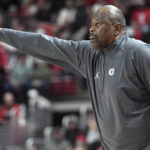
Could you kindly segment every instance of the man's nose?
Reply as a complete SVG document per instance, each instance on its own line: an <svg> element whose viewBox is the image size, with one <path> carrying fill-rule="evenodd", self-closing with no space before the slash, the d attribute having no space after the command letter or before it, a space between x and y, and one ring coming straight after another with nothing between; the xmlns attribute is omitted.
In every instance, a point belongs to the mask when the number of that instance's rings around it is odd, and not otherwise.
<svg viewBox="0 0 150 150"><path fill-rule="evenodd" d="M92 27L91 26L89 30L91 34L92 33L95 31L95 30L93 26Z"/></svg>

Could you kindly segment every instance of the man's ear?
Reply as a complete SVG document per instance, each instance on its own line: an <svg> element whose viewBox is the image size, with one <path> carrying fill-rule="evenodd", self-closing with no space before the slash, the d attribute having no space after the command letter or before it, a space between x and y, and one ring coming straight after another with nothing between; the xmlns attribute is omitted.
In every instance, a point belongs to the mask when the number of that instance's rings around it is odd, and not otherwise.
<svg viewBox="0 0 150 150"><path fill-rule="evenodd" d="M113 25L114 29L114 35L116 38L117 34L118 36L121 31L121 27L122 27L120 23L116 23Z"/></svg>

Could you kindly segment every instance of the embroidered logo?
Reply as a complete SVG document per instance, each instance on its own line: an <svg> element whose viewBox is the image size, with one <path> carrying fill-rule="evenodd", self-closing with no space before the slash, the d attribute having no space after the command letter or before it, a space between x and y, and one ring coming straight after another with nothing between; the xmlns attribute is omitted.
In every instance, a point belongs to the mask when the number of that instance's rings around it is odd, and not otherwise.
<svg viewBox="0 0 150 150"><path fill-rule="evenodd" d="M111 69L110 68L108 72L109 76L114 76L115 70L116 69L112 68Z"/></svg>
<svg viewBox="0 0 150 150"><path fill-rule="evenodd" d="M99 79L99 72L98 72L95 77L95 79Z"/></svg>

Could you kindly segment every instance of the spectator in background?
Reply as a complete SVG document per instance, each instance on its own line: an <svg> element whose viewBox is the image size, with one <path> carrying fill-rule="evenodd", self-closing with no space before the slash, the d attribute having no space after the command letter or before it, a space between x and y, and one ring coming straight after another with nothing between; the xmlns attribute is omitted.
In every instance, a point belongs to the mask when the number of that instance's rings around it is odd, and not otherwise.
<svg viewBox="0 0 150 150"><path fill-rule="evenodd" d="M73 23L75 18L76 10L75 5L75 1L73 0L65 0L65 5L59 12L57 20L57 24L58 26L55 32L56 32L56 36L58 35L59 37L66 38L68 36L69 32L68 28L70 27L71 23Z"/></svg>
<svg viewBox="0 0 150 150"><path fill-rule="evenodd" d="M55 127L52 131L50 136L49 139L46 139L45 148L44 150L71 150L71 146L68 141L64 138L62 129L57 127Z"/></svg>
<svg viewBox="0 0 150 150"><path fill-rule="evenodd" d="M128 25L127 30L131 37L135 37L137 39L144 40L144 41L149 43L149 32L150 32L149 28L150 16L149 18L150 10L150 9L147 2L149 1L145 0L141 0L127 1L121 0L119 1L124 3L120 3L121 8L123 9L125 14L127 25Z"/></svg>
<svg viewBox="0 0 150 150"><path fill-rule="evenodd" d="M86 143L86 137L85 136L81 134L82 135L79 135L76 137L75 146L73 149L74 150L87 150Z"/></svg>
<svg viewBox="0 0 150 150"><path fill-rule="evenodd" d="M35 89L31 89L27 92L28 98L28 106L29 104L28 111L28 123L27 127L28 135L31 136L41 136L43 133L43 129L46 127L51 125L52 123L52 113L51 104L50 100L47 99L39 94L39 92Z"/></svg>
<svg viewBox="0 0 150 150"><path fill-rule="evenodd" d="M31 1L22 2L20 13L21 16L23 17L32 18L36 17L36 15L38 11L38 5L35 0L31 0Z"/></svg>
<svg viewBox="0 0 150 150"><path fill-rule="evenodd" d="M50 66L44 62L40 60L38 60L34 63L36 64L34 65L31 77L32 88L33 87L39 90L41 94L46 96L47 95L46 90L47 86L51 85L50 84L51 78L51 73Z"/></svg>
<svg viewBox="0 0 150 150"><path fill-rule="evenodd" d="M31 85L29 81L30 81L32 72L32 65L27 62L27 59L25 55L21 54L16 57L15 55L14 58L11 58L10 63L10 83L12 87L12 91L16 94L16 97L17 95L20 101L24 100L25 102L26 98L26 93L31 87Z"/></svg>
<svg viewBox="0 0 150 150"><path fill-rule="evenodd" d="M12 7L15 7L17 11L18 9L20 5L20 4L19 0L1 0L1 6L0 4L1 10L6 11L10 10Z"/></svg>
<svg viewBox="0 0 150 150"><path fill-rule="evenodd" d="M18 0L13 0L15 1L11 0L4 0L1 2L1 6L2 8L0 10L4 10L1 12L6 14L3 15L5 15L5 19L4 22L5 26L10 27L12 19L15 18L17 18L18 17L20 4Z"/></svg>
<svg viewBox="0 0 150 150"><path fill-rule="evenodd" d="M69 115L71 116L67 116L69 117L68 124L66 128L65 134L65 138L70 142L73 147L75 146L76 137L80 134L81 134L81 132L78 125L78 118L76 116L72 115Z"/></svg>
<svg viewBox="0 0 150 150"><path fill-rule="evenodd" d="M88 13L87 9L88 11L87 7L86 2L85 0L77 0L77 10L74 21L73 22L71 25L70 30L70 37L69 35L68 39L76 40L74 41L84 39L84 37L88 29L87 28Z"/></svg>
<svg viewBox="0 0 150 150"><path fill-rule="evenodd" d="M39 92L35 89L30 89L27 94L29 99L28 101L29 105L29 107L33 109L35 107L39 108L40 109L50 109L51 108L51 104L49 100L39 94Z"/></svg>
<svg viewBox="0 0 150 150"><path fill-rule="evenodd" d="M10 72L10 80L11 84L15 86L19 86L27 82L31 79L31 69L32 71L31 65L30 67L27 63L26 56L22 54L18 55L15 59L14 57L15 60L13 60L13 64L11 65ZM12 63L11 60L10 63Z"/></svg>
<svg viewBox="0 0 150 150"><path fill-rule="evenodd" d="M100 140L98 131L96 123L94 116L94 115L90 117L88 121L88 129L86 137L87 144L88 146L88 150L96 150L100 145L100 141L99 143Z"/></svg>
<svg viewBox="0 0 150 150"><path fill-rule="evenodd" d="M24 28L22 24L20 22L18 18L13 18L11 24L11 28L13 29L20 30L24 30Z"/></svg>
<svg viewBox="0 0 150 150"><path fill-rule="evenodd" d="M40 21L42 21L47 22L52 21L52 13L53 15L52 8L52 4L51 0L41 0L43 1L38 1L37 7L38 9L36 15L37 19Z"/></svg>
<svg viewBox="0 0 150 150"><path fill-rule="evenodd" d="M144 40L145 42L149 42L150 24L150 8L146 6L144 6L143 4L139 6L134 10L132 11L131 16L131 25L134 33L133 36L137 39Z"/></svg>
<svg viewBox="0 0 150 150"><path fill-rule="evenodd" d="M17 119L19 123L23 123L21 122L24 121L25 115L25 107L20 105L21 104L17 104L15 101L15 98L13 94L9 92L6 92L3 97L3 101L4 103L0 109L0 122L2 123L10 121L13 119Z"/></svg>

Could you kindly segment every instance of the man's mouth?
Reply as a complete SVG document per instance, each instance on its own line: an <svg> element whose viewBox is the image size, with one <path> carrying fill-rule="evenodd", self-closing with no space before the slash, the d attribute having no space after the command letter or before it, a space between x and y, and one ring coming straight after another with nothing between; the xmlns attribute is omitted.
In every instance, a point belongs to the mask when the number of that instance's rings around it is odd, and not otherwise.
<svg viewBox="0 0 150 150"><path fill-rule="evenodd" d="M92 33L91 32L89 38L92 44L92 42L95 42L96 38L96 36Z"/></svg>
<svg viewBox="0 0 150 150"><path fill-rule="evenodd" d="M90 36L89 38L91 42L91 43L95 42L96 38L95 36Z"/></svg>

